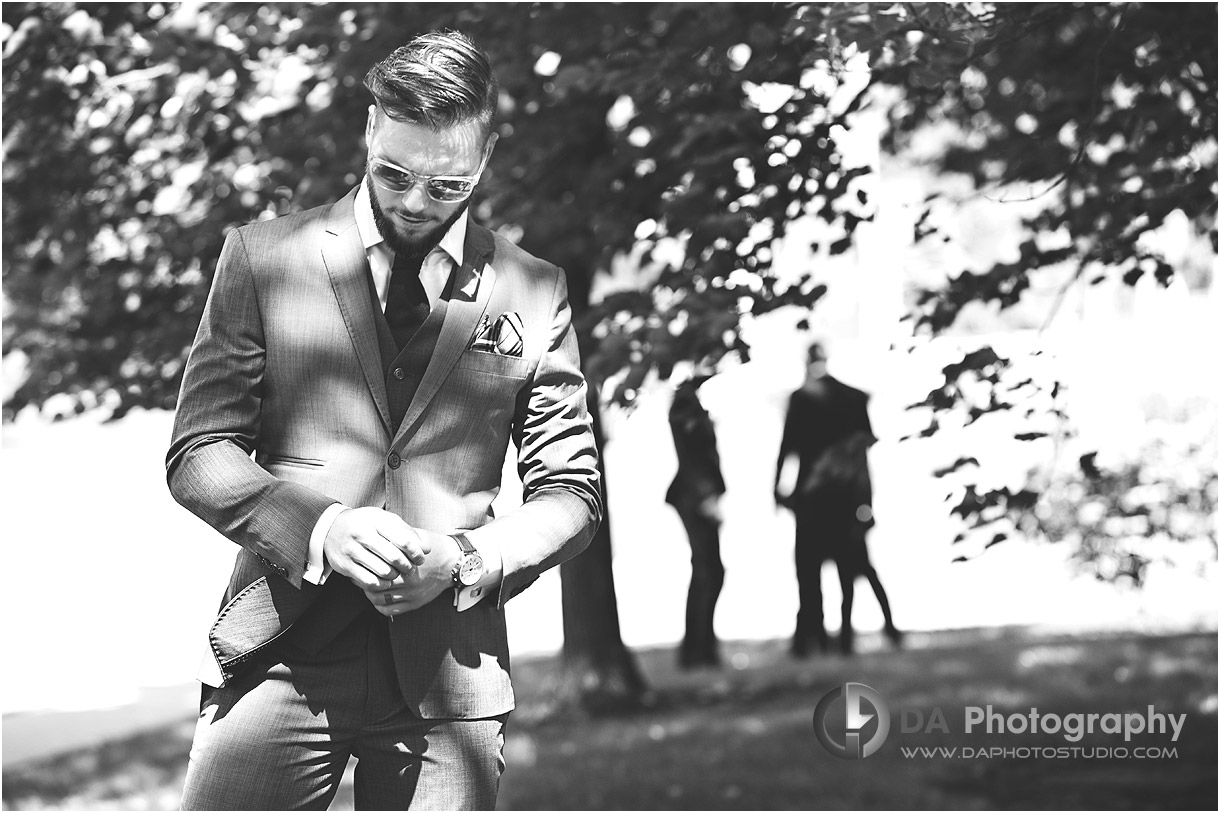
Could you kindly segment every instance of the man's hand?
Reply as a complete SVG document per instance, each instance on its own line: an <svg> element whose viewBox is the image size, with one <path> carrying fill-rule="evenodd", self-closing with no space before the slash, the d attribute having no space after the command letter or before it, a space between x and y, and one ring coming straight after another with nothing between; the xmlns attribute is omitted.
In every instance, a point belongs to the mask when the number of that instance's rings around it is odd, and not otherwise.
<svg viewBox="0 0 1220 813"><path fill-rule="evenodd" d="M418 531L410 526L395 514L378 508L366 507L343 511L334 521L324 542L323 550L326 560L335 571L345 576L364 591L388 587L411 573L423 563L431 548Z"/></svg>
<svg viewBox="0 0 1220 813"><path fill-rule="evenodd" d="M699 513L707 519L717 525L721 524L723 520L723 516L720 501L720 495L712 494L705 497L701 502L698 508Z"/></svg>
<svg viewBox="0 0 1220 813"><path fill-rule="evenodd" d="M445 536L418 529L413 529L430 551L419 564L406 573L395 577L389 584L381 583L377 586L364 589L366 597L380 613L390 618L419 608L430 602L447 589L453 586L452 574L459 557L460 550L455 540Z"/></svg>

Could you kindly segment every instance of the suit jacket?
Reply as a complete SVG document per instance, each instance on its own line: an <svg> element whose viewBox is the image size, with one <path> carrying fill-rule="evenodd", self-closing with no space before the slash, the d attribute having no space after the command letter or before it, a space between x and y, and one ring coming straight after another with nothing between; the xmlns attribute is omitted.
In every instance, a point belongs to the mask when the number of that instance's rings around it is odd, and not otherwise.
<svg viewBox="0 0 1220 813"><path fill-rule="evenodd" d="M463 265L456 270L435 349L396 432L391 417L381 345L389 331L370 291L368 261L356 227L353 192L337 203L236 229L227 237L184 377L167 465L169 487L176 500L241 547L210 638L213 654L226 680L300 619L320 647L367 598L339 573L320 587L302 581L310 535L321 513L332 504L385 507L413 526L441 533L467 530L473 544L495 536L503 555L503 581L498 595L458 614L451 591L391 624L391 641L403 697L423 717L479 718L503 713L513 708L503 604L547 569L582 551L598 525L602 510L597 462L563 272L482 227L469 223ZM521 358L467 349L481 320L512 311L519 314L524 330ZM510 436L517 448L525 504L499 518L491 515Z"/></svg>
<svg viewBox="0 0 1220 813"><path fill-rule="evenodd" d="M666 501L672 505L693 508L710 496L724 494L726 489L721 470L713 422L698 398L697 390L706 378L685 381L677 388L668 414L677 460L678 468L666 494Z"/></svg>
<svg viewBox="0 0 1220 813"><path fill-rule="evenodd" d="M782 466L788 455L794 452L799 455L799 472L792 499L798 503L812 499L834 511L853 516L858 503L871 501L871 487L868 475L866 449L875 441L868 415L868 398L867 394L828 375L824 375L791 394L780 447L778 466Z"/></svg>

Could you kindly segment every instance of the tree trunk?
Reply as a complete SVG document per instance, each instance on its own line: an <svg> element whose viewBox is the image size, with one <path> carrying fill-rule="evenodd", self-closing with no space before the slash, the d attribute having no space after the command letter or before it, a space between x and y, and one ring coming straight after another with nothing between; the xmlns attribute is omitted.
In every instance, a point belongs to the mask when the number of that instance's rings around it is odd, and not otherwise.
<svg viewBox="0 0 1220 813"><path fill-rule="evenodd" d="M633 655L622 642L612 564L610 511L606 500L607 486L598 381L589 380L587 405L592 421L602 474L603 520L588 549L560 566L564 642L561 651L561 668L551 677L547 691L552 703L540 711L544 716L562 709L580 708L593 714L640 707L648 702L649 691ZM525 250L537 249L538 256L547 256L565 268L580 268L596 238L589 230L584 241L570 242L548 233L544 226L527 233L538 243L522 242ZM591 276L568 273L569 301L576 321L589 308ZM578 334L582 359L588 359L595 350L589 336ZM554 249L556 245L574 246L570 255Z"/></svg>
<svg viewBox="0 0 1220 813"><path fill-rule="evenodd" d="M610 515L607 509L602 523L586 551L561 565L563 628L562 669L555 686L557 704L569 705L577 701L585 710L596 713L639 707L645 703L648 691L634 658L622 642L612 564ZM588 402L599 454L603 461L604 438L601 429L599 399L596 387L590 384ZM603 464L602 494L605 501L607 490Z"/></svg>

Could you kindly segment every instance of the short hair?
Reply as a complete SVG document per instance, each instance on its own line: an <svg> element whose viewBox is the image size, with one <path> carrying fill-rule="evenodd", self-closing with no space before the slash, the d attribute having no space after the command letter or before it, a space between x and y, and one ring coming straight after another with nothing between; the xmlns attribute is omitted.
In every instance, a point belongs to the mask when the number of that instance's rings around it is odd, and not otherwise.
<svg viewBox="0 0 1220 813"><path fill-rule="evenodd" d="M449 127L472 120L478 120L488 133L493 129L498 100L498 85L486 54L467 36L457 31L445 30L420 35L398 48L371 68L364 79L364 85L372 94L380 111L397 121L428 125L433 128Z"/></svg>

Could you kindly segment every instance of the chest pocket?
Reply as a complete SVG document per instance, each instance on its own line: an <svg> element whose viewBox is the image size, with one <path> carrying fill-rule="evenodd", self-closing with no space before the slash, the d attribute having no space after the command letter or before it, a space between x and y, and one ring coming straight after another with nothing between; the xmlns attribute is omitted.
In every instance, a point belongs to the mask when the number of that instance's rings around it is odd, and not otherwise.
<svg viewBox="0 0 1220 813"><path fill-rule="evenodd" d="M453 419L470 422L477 425L466 427L464 431L506 431L512 420L518 395L527 383L531 365L527 360L467 350L459 359L446 382L445 390L455 408L453 412Z"/></svg>
<svg viewBox="0 0 1220 813"><path fill-rule="evenodd" d="M521 381L525 379L529 372L530 362L522 358L472 350L467 350L460 356L454 370L462 370L514 379Z"/></svg>

